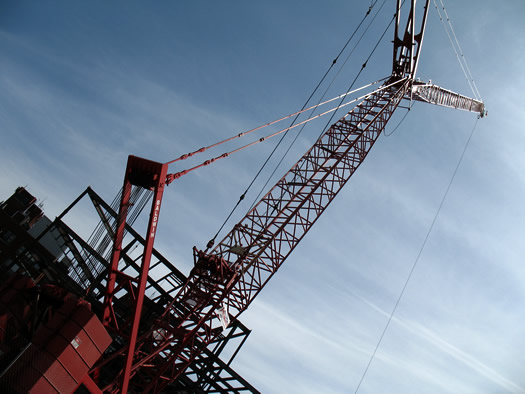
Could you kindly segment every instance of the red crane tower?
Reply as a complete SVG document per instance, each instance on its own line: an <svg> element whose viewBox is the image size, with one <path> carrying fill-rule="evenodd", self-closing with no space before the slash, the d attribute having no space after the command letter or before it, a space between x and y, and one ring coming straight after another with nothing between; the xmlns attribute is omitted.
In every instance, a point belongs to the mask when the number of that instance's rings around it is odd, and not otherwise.
<svg viewBox="0 0 525 394"><path fill-rule="evenodd" d="M427 19L429 0L416 12L416 0L412 0L404 29L401 26L401 0L398 0L395 21L392 73L382 86L365 96L363 100L330 127L302 157L220 242L204 251L194 250L194 266L184 284L151 326L141 326L141 313L146 283L161 205L164 187L175 179L177 175L168 173L168 164L159 163L133 156L128 158L104 306L103 323L121 345L118 349L103 356L92 372L118 359L125 359L123 370L109 381L100 383L100 390L114 392L160 392L181 375L206 346L216 339L226 327L244 311L279 268L364 160L402 100L414 100L485 114L484 103L428 83L421 83L415 79ZM141 269L137 277L130 277L118 268L132 186L154 191ZM127 292L134 305L133 319L121 322L113 307L113 300L120 292Z"/></svg>

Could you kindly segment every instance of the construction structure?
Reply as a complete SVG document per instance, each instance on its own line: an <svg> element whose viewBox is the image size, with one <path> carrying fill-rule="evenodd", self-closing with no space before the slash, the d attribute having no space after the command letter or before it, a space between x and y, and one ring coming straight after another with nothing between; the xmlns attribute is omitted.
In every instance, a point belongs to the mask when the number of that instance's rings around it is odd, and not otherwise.
<svg viewBox="0 0 525 394"><path fill-rule="evenodd" d="M194 266L187 278L153 248L165 186L189 172L169 173L169 165L129 155L122 191L110 207L89 188L41 234L52 232L60 236L66 249L55 269L45 273L45 278L55 278L53 284L81 298L66 305L66 312L57 307L55 316L81 315L76 325L83 330L81 322L88 321L94 326L93 347L97 349L97 358L88 362L74 383L92 392L257 392L229 367L231 360L224 362L220 357L229 342L236 340L240 345L230 353L235 356L250 332L238 319L281 266L364 160L398 107L405 101L416 100L486 115L483 102L416 79L416 73L423 40L429 4L428 0L420 7L412 0L403 26L401 22L401 1L397 0L393 46L393 60L391 73L378 88L363 96L357 105L327 129L307 152L233 228L220 242L210 241L206 250L194 250ZM46 343L39 331L44 327L50 338L62 329L51 318L42 320L39 327L30 312L24 320L30 329L26 343L11 352L14 356L4 368L2 380L13 391L17 391L16 383L23 375L20 365L30 360L22 353L28 349L36 354ZM85 242L60 220L85 196L91 200L101 220L91 239ZM24 271L35 280L41 277L24 268L27 251L10 247L9 266ZM134 220L151 201L146 235L142 237L131 228ZM60 363L60 355L47 351L48 365ZM49 379L58 373L40 368L39 373ZM76 334L66 339L71 346L79 345ZM212 164L212 159L200 165Z"/></svg>
<svg viewBox="0 0 525 394"><path fill-rule="evenodd" d="M76 314L80 314L79 321L85 321L87 316L91 326L95 325L102 337L102 346L109 351L120 345L108 336L99 319L89 311L101 315L105 291L104 282L111 254L111 245L117 214L114 209L89 187L54 221L48 220L34 198L25 188L20 188L0 206L0 272L3 279L0 288L0 366L2 375L0 382L2 392L27 392L37 390L48 392L97 391L87 373L102 352L96 350L96 333L82 331L82 323L57 331L64 320L69 320ZM259 392L229 366L251 332L239 320L212 344L180 379L170 385L169 392ZM143 320L152 322L187 278L158 251L152 250L154 261L146 290ZM66 224L67 217L84 201L101 220L88 239L84 239ZM129 272L140 269L136 262L141 256L131 251L144 244L144 240L128 222L125 237L128 247L123 253ZM122 321L128 320L131 300L122 296L115 305L117 312ZM57 342L49 338L51 334L63 340L62 345L37 351L27 345ZM118 362L101 367L102 375L97 380L103 379L105 374L113 375L122 369ZM135 195L131 200L136 202L132 215L136 218L148 197ZM86 352L91 365L66 357L77 353L84 359L83 346L93 344ZM63 341L78 342L74 352ZM49 358L54 355L58 358L54 365ZM86 339L93 336L95 341ZM75 368L79 364L86 367Z"/></svg>

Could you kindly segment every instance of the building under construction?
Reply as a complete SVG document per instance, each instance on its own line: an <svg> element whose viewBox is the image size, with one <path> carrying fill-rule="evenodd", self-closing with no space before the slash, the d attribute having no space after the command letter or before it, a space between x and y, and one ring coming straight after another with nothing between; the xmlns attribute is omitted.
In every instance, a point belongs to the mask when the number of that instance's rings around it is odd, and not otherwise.
<svg viewBox="0 0 525 394"><path fill-rule="evenodd" d="M104 328L101 317L107 271L116 222L115 201L111 207L89 187L54 221L48 219L34 197L24 188L20 187L0 205L0 347L1 391L17 393L30 392L98 392L108 378L120 374L122 360L117 356L100 366L96 364L102 353L118 349L120 339ZM258 392L229 366L251 331L237 320L192 363L191 367L164 391L173 393L224 392ZM146 289L142 318L144 326L151 325L187 278L158 251L153 250L154 259ZM132 197L134 207L130 214L131 219L126 226L126 245L122 253L127 265L124 269L131 275L139 270L140 255L132 252L145 241L132 227L133 219L137 217L150 196L146 193L135 193ZM79 203L88 201L92 207L94 215L99 215L100 221L88 239L83 239L64 222L68 213L74 210ZM115 297L115 310L123 323L129 320L132 309L129 297ZM98 367L95 386L87 372Z"/></svg>

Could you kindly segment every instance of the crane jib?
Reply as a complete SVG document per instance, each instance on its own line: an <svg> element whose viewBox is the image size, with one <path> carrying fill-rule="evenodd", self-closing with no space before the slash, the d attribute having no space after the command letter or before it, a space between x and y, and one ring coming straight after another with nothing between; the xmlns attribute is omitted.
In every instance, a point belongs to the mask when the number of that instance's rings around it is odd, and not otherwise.
<svg viewBox="0 0 525 394"><path fill-rule="evenodd" d="M391 76L381 88L366 96L350 111L330 127L305 154L217 245L209 252L194 250L195 265L175 296L166 301L167 305L150 328L139 327L144 288L164 187L174 179L192 170L209 164L228 154L207 161L193 168L174 174L167 174L168 163L161 164L130 156L122 197L110 268L108 274L104 314L104 324L119 335L124 344L102 362L109 362L121 355L126 355L126 364L121 374L114 377L104 390L126 390L133 379L132 392L160 392L184 373L188 366L219 338L225 327L245 310L279 268L365 159L396 109L404 98L486 114L483 102L463 96L431 84L424 84L415 79L425 29L429 0L425 0L422 17L416 17L416 1L412 0L404 31L400 26L402 1L398 0L397 4L392 72ZM132 278L118 268L128 207L131 184L152 190L155 198L150 216L149 233L140 272L137 278ZM123 288L125 283L132 290L137 286L138 297L133 298L134 315L129 336L126 324L119 325L112 297ZM217 145L217 143L190 153L172 161L180 160Z"/></svg>
<svg viewBox="0 0 525 394"><path fill-rule="evenodd" d="M304 156L299 160L210 253L195 251L196 264L186 282L163 317L164 323L170 322L179 334L164 339L173 350L169 361L164 360L165 369L158 371L158 379L152 380L150 389L156 391L162 388L168 373L172 379L177 373L174 368L181 373L201 351L202 347L213 341L224 330L219 311L227 309L233 318L243 312L277 270L360 165L376 141L397 107L410 90L410 80L404 79L387 89L380 89L366 98L327 130ZM165 348L164 344L158 344L159 348Z"/></svg>

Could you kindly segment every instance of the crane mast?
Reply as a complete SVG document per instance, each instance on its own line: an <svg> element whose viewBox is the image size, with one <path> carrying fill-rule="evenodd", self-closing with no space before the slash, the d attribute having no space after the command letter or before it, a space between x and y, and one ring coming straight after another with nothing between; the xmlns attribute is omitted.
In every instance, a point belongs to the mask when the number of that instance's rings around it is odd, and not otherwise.
<svg viewBox="0 0 525 394"><path fill-rule="evenodd" d="M230 308L235 311L234 317L244 310L281 265L316 221L366 157L390 118L409 88L408 80L403 80L375 92L367 97L353 109L333 125L321 136L307 153L298 161L216 247L210 254L219 256L230 264L239 276L239 280L228 296L227 301Z"/></svg>
<svg viewBox="0 0 525 394"><path fill-rule="evenodd" d="M392 77L396 78L405 77L415 78L420 53L422 46L428 12L429 1L427 0L424 5L420 28L418 32L415 31L416 27L416 0L411 0L410 10L407 18L406 25L402 38L399 33L401 21L401 8L402 4L401 0L397 0L396 14L395 19L395 28L393 44L393 58Z"/></svg>
<svg viewBox="0 0 525 394"><path fill-rule="evenodd" d="M124 281L140 295L141 285L147 279L149 262L145 253L142 269L137 278L127 278L118 268L119 252L122 247L122 232L126 217L130 185L153 189L155 196L151 210L147 242L153 243L163 190L166 183L167 165L130 156L124 186L105 303L104 324L120 336L125 345L105 358L109 361L122 356L126 359L124 371L103 389L109 391L159 392L180 376L206 346L219 337L224 329L246 309L287 258L365 159L397 108L404 99L413 99L485 114L483 103L430 84L416 82L415 77L428 11L429 0L425 3L419 31L416 31L416 1L412 0L404 34L399 36L401 0L398 0L394 38L394 57L391 77L378 89L369 94L357 105L329 128L299 160L220 242L204 251L194 250L194 266L184 284L158 317L154 327L140 327L141 302L138 296L133 321L125 325L119 325L111 305L116 292L125 288ZM96 367L102 367L107 360L103 360Z"/></svg>

